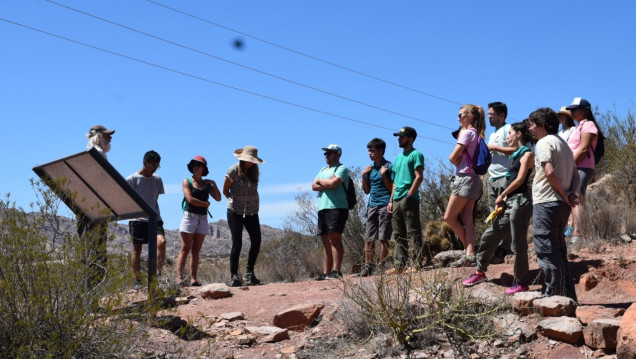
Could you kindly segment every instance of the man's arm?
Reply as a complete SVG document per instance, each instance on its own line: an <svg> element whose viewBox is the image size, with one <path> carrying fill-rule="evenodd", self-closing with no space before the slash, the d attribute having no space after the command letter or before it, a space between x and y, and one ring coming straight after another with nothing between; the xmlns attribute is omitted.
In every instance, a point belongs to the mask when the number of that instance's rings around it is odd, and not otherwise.
<svg viewBox="0 0 636 359"><path fill-rule="evenodd" d="M551 186L555 191L568 205L573 206L569 199L563 188L562 187L560 182L555 172L551 162L542 162L541 165L543 168L546 178ZM578 172L577 175L578 177Z"/></svg>
<svg viewBox="0 0 636 359"><path fill-rule="evenodd" d="M415 168L415 173L414 171L415 178L407 194L410 197L415 195L418 191L423 181L423 166L419 166Z"/></svg>

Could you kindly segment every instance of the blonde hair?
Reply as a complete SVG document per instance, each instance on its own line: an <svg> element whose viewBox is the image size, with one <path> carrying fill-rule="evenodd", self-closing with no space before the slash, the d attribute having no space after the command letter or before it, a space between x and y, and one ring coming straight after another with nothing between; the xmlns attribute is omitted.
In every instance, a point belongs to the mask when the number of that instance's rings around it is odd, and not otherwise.
<svg viewBox="0 0 636 359"><path fill-rule="evenodd" d="M472 121L471 124L477 131L482 138L485 139L485 127L486 129L485 120L485 115L483 107L477 105L467 104L461 107L460 110L465 114L470 117Z"/></svg>

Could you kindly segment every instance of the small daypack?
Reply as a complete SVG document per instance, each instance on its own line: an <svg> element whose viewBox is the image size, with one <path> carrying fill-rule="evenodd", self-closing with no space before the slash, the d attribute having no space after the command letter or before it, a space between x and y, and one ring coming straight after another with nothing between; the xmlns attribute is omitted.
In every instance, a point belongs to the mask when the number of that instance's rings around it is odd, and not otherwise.
<svg viewBox="0 0 636 359"><path fill-rule="evenodd" d="M478 134L476 129L472 128L478 136L478 145L475 151L476 155L471 157L466 148L466 151L468 155L470 164L474 170L476 174L481 175L486 174L490 165L492 160L492 156L485 141ZM475 162L472 158L476 158Z"/></svg>
<svg viewBox="0 0 636 359"><path fill-rule="evenodd" d="M353 209L357 203L356 188L353 180L349 175L348 186L345 186L344 181L342 181L342 185L345 191L349 210ZM339 163L335 168L334 173L334 175L340 165Z"/></svg>

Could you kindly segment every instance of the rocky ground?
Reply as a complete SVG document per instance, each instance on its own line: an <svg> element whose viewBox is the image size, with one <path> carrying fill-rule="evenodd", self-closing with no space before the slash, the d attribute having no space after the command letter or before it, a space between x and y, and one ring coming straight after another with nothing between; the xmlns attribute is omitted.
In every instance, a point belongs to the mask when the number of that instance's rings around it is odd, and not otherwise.
<svg viewBox="0 0 636 359"><path fill-rule="evenodd" d="M578 308L572 303L535 303L534 307L524 311L524 298L508 298L511 304L509 314L499 318L500 336L491 339L465 343L458 347L444 341L438 344L408 352L394 349L390 336L372 338L366 342L352 337L346 327L337 319L343 309L342 281L308 281L292 283L271 283L250 287L228 288L224 284L182 289L180 297L174 299L175 308L166 309L163 314L169 323L160 328L151 329L149 341L140 347L140 356L174 357L245 358L332 358L341 357L364 358L402 357L423 358L567 358L616 357L616 349L598 349L589 346L603 346L603 338L593 338L591 321L599 316L616 317L619 324L624 310L636 301L636 242L632 241L614 246L605 245L598 254L579 247L571 249L571 260L579 300ZM507 258L507 263L492 265L487 273L490 281L469 290L476 296L484 296L485 300L505 297L504 290L511 284L512 258ZM578 335L569 329L551 329L550 319L565 317L580 327ZM463 280L475 268L463 268L458 270L445 269L455 278ZM191 325L187 335L177 336L170 331L183 326L187 323ZM135 300L144 300L148 292L131 290L128 294ZM539 273L535 258L530 257L531 274L535 276ZM357 277L348 273L344 281L358 281ZM530 291L540 290L540 285L533 284ZM296 324L295 330L281 328ZM218 299L203 299L207 295L213 295ZM511 328L520 328L516 333Z"/></svg>

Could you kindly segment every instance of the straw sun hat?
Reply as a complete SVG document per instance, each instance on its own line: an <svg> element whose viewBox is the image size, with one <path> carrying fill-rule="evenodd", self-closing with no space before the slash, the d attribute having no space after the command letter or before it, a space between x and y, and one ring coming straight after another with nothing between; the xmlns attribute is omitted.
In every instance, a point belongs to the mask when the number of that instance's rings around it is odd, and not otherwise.
<svg viewBox="0 0 636 359"><path fill-rule="evenodd" d="M265 163L265 161L258 157L258 150L256 147L247 145L243 148L236 149L234 152L234 156L240 160L254 163L261 164Z"/></svg>

